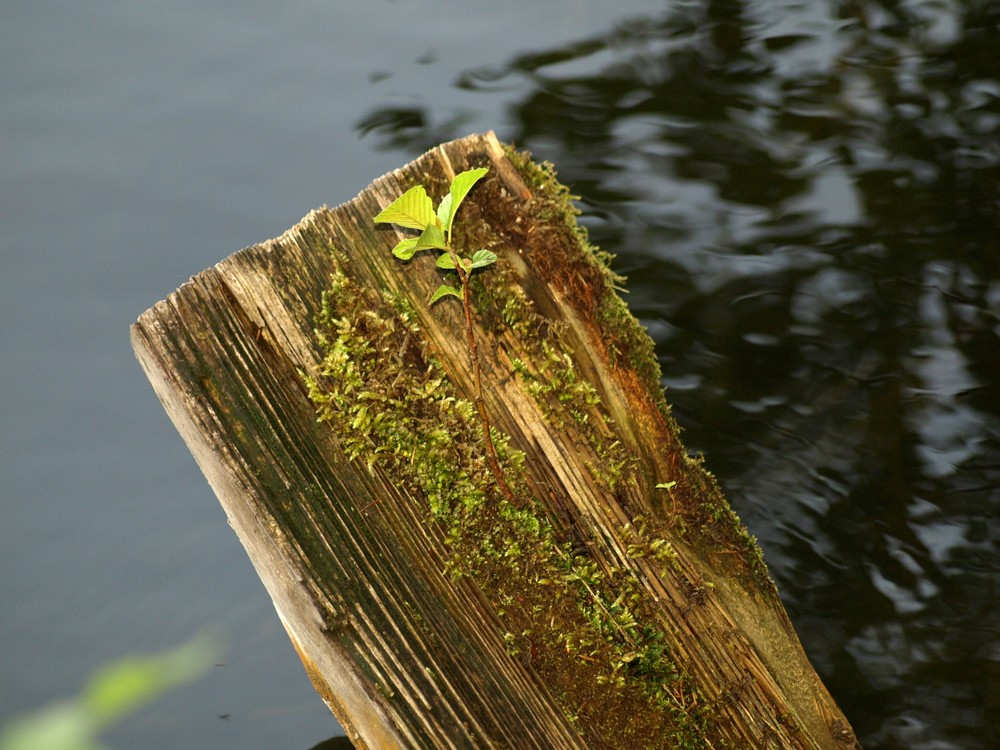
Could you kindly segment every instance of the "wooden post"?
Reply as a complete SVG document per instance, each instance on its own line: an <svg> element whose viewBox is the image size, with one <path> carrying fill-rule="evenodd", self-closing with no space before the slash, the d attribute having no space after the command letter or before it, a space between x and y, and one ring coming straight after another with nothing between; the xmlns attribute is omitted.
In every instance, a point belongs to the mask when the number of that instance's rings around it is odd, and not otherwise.
<svg viewBox="0 0 1000 750"><path fill-rule="evenodd" d="M701 464L688 458L663 397L651 342L614 291L616 279L576 226L566 193L549 171L499 144L492 133L448 143L379 180L345 206L314 211L279 238L242 250L196 277L142 315L132 329L133 348L162 403L214 489L317 689L358 747L373 748L849 748L858 746L849 725L809 664L766 571L760 553ZM486 401L508 479L524 508L501 498L485 464L471 403L474 394L457 301L428 306L427 299L442 279L432 257L417 257L405 267L389 251L405 232L373 225L372 216L418 181L438 200L456 172L480 165L491 171L468 197L456 225L458 240L497 252L499 262L475 278L476 324Z"/></svg>

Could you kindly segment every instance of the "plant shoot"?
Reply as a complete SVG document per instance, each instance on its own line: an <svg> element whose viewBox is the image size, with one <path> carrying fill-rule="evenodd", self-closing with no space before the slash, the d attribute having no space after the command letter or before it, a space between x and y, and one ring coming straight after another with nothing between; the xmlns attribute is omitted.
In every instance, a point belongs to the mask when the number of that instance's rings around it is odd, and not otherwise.
<svg viewBox="0 0 1000 750"><path fill-rule="evenodd" d="M442 283L429 299L430 306L448 296L459 298L463 304L466 340L474 382L474 401L482 428L489 467L503 496L514 505L521 507L505 480L491 435L490 422L483 397L481 373L473 322L474 318L469 286L472 273L495 263L498 257L490 250L480 249L469 254L458 251L453 244L453 229L457 213L463 201L475 184L489 171L487 167L460 172L454 177L447 195L442 198L436 210L423 185L416 185L405 192L374 217L374 222L391 224L419 231L419 236L403 239L393 249L393 254L402 261L409 261L418 251L433 250L440 253L436 262L437 268L457 273L459 287Z"/></svg>

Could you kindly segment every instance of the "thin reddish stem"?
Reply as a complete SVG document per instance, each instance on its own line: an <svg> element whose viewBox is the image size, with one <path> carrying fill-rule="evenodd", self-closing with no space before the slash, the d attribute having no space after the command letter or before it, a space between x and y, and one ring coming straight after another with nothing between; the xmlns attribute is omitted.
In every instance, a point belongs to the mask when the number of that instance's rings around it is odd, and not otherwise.
<svg viewBox="0 0 1000 750"><path fill-rule="evenodd" d="M474 401L481 423L487 456L487 462L501 492L508 501L517 507L522 506L507 483L500 465L491 433L489 416L486 408L482 390L481 371L473 323L473 315L469 284L471 273L462 267L454 256L454 252L450 251L456 261L456 266L462 286L466 336L474 382Z"/></svg>

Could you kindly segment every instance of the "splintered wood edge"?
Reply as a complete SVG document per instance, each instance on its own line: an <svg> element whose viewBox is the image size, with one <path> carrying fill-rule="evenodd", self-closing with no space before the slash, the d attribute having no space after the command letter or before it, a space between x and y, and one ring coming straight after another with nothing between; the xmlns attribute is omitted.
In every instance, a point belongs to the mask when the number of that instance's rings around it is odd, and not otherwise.
<svg viewBox="0 0 1000 750"><path fill-rule="evenodd" d="M315 687L357 748L405 748L410 746L398 736L394 727L365 689L366 681L354 673L352 661L331 651L332 643L320 635L326 627L313 599L299 582L300 572L269 526L255 514L246 499L252 490L238 481L237 476L218 457L218 440L209 437L195 416L200 410L182 390L156 342L162 333L162 323L153 308L132 327L131 340L138 359L162 404L205 476L266 589L278 615ZM169 300L158 304L161 309L169 304Z"/></svg>

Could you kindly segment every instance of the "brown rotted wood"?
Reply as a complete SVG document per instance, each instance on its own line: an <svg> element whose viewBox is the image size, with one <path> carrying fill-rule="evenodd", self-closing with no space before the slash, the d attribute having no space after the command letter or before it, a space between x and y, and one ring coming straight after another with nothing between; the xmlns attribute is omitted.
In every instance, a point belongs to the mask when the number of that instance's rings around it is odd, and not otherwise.
<svg viewBox="0 0 1000 750"><path fill-rule="evenodd" d="M131 331L134 349L158 396L210 482L264 584L313 682L357 746L373 748L598 748L615 743L561 701L534 660L512 656L503 638L506 626L485 582L445 575L448 541L397 477L344 456L341 437L319 422L302 377L316 374L323 357L313 329L332 273L339 269L361 289L385 290L411 301L423 336L456 390L470 401L475 396L458 305L427 308L425 301L440 281L431 259L403 271L389 251L399 236L372 224L371 218L413 183L443 185L462 169L490 165L491 173L468 197L468 209L489 217L505 283L517 285L545 325L557 328L577 372L592 384L601 401L587 422L558 421L512 372L516 362L531 362L538 352L534 334L479 324L486 406L496 428L527 455L523 480L531 504L580 544L607 575L635 574L656 624L691 684L678 688L678 701L696 696L711 724L704 733L704 746L811 748L855 747L850 728L806 658L770 582L753 567L752 554L728 518L717 519L704 509L724 503L712 478L687 458L653 377L634 321L608 323L608 311L624 311L609 284L563 219L546 214L492 133L448 143L376 182L345 206L314 211L280 238L238 252L195 278L142 315ZM679 555L669 571L629 551L628 524L645 516ZM632 463L614 487L595 468L608 459L597 446L616 444ZM654 485L677 482L669 496Z"/></svg>

